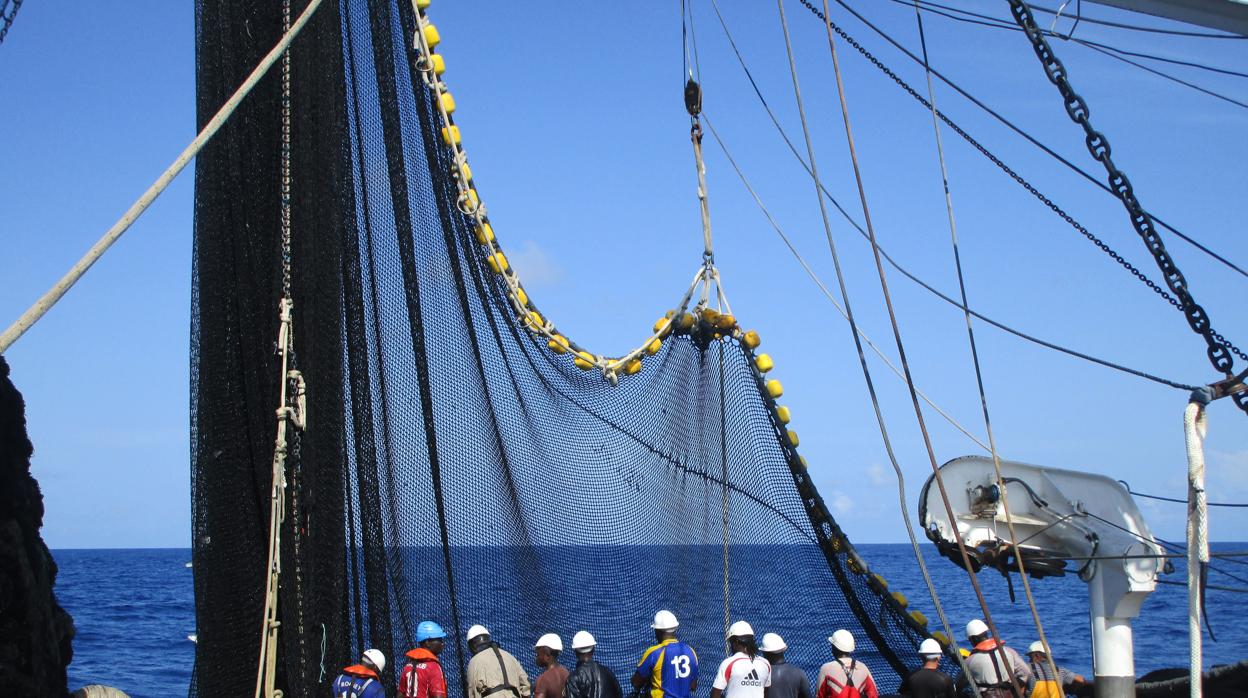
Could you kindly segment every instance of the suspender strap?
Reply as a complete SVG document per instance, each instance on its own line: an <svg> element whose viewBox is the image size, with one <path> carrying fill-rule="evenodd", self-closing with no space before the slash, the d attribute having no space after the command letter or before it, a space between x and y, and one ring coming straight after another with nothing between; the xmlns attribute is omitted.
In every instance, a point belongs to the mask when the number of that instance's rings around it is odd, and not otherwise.
<svg viewBox="0 0 1248 698"><path fill-rule="evenodd" d="M504 661L498 648L497 644L493 644L491 648L498 662L503 678L503 683L497 686L488 689L482 692L482 697L488 696L501 691L509 691L515 694L519 698L520 692L518 688L510 684L507 670Z"/></svg>

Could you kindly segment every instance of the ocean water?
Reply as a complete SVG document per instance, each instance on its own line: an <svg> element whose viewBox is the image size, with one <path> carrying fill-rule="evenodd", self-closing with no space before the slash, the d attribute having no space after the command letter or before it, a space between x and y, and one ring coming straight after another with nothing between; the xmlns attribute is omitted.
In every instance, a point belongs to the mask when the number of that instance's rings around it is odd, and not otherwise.
<svg viewBox="0 0 1248 698"><path fill-rule="evenodd" d="M91 683L116 686L135 698L186 695L196 647L187 637L195 632L192 574L189 549L140 549L136 550L54 550L60 570L56 590L60 603L74 616L77 632L69 675L71 689ZM1074 576L1033 581L1032 585L1046 630L1060 665L1091 676L1086 586ZM1140 675L1156 669L1186 666L1186 587L1161 584L1145 603L1135 627L1136 669ZM1248 594L1212 589L1206 603L1217 641L1205 638L1205 666L1237 662L1248 658ZM937 629L939 623L908 544L857 546L870 567L889 581L891 589L903 592ZM978 575L996 622L1009 644L1021 649L1036 639L1029 611L1016 576L1017 603L1011 603L1005 579L993 571ZM937 555L929 544L923 549L946 611L957 628L981 613L963 571ZM1223 572L1211 572L1209 584L1248 589L1248 558L1230 558L1214 561ZM771 628L755 627L760 632L799 626L804 622L800 604L769 609ZM757 579L734 579L734 592L756 585L801 584L791 579L770 579L763 569ZM1248 551L1248 543L1218 543L1214 551ZM1162 580L1183 582L1182 560L1174 560L1175 571ZM528 651L515 651L520 660L532 662Z"/></svg>

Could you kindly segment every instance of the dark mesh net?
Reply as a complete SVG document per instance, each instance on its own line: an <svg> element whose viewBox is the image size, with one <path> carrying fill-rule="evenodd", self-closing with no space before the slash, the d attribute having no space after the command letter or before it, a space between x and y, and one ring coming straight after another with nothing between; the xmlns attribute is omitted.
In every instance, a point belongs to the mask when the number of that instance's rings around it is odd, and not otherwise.
<svg viewBox="0 0 1248 698"><path fill-rule="evenodd" d="M422 618L439 619L451 633L442 659L452 688L462 681L467 624L484 623L517 653L543 633L589 629L599 639L599 658L625 678L648 640L647 622L657 608L670 608L682 619L682 638L701 650L708 678L722 652L725 610L762 628L777 607L801 611L802 625L783 629L794 662L811 669L826 659L826 636L837 627L850 628L882 689L895 689L925 633L859 560L824 506L784 433L747 347L700 329L669 337L640 373L610 386L597 371L581 371L517 322L503 282L487 264L468 217L457 211L451 151L442 144L437 112L414 67L412 7L406 2L346 0L326 3L292 47L295 364L308 381L309 424L292 442L280 603L279 684L291 695L322 695L339 668L370 646L384 650L396 672ZM280 83L275 69L197 161L192 369L194 548L198 641L193 694L242 696L253 690L263 611L278 366L274 349L282 284L279 223ZM282 35L281 3L201 0L197 3L198 100L202 124Z"/></svg>

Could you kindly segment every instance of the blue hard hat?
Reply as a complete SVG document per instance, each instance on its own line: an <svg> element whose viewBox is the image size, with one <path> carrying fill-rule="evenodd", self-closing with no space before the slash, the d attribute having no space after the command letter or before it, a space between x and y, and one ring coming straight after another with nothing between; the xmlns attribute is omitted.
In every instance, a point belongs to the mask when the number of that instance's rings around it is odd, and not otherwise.
<svg viewBox="0 0 1248 698"><path fill-rule="evenodd" d="M438 623L426 620L419 623L417 630L416 637L417 643L430 639L446 638L446 633Z"/></svg>

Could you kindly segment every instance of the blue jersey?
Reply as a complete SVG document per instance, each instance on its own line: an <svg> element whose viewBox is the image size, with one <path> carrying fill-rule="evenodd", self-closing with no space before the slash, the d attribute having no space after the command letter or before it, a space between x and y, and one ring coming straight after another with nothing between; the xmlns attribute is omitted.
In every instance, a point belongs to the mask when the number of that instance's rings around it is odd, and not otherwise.
<svg viewBox="0 0 1248 698"><path fill-rule="evenodd" d="M650 698L688 698L692 692L692 687L698 680L698 662L696 653L691 646L675 639L670 639L646 649L635 672L650 684Z"/></svg>
<svg viewBox="0 0 1248 698"><path fill-rule="evenodd" d="M333 698L385 698L385 692L379 680L369 677L353 675L344 673L338 676L333 685Z"/></svg>

